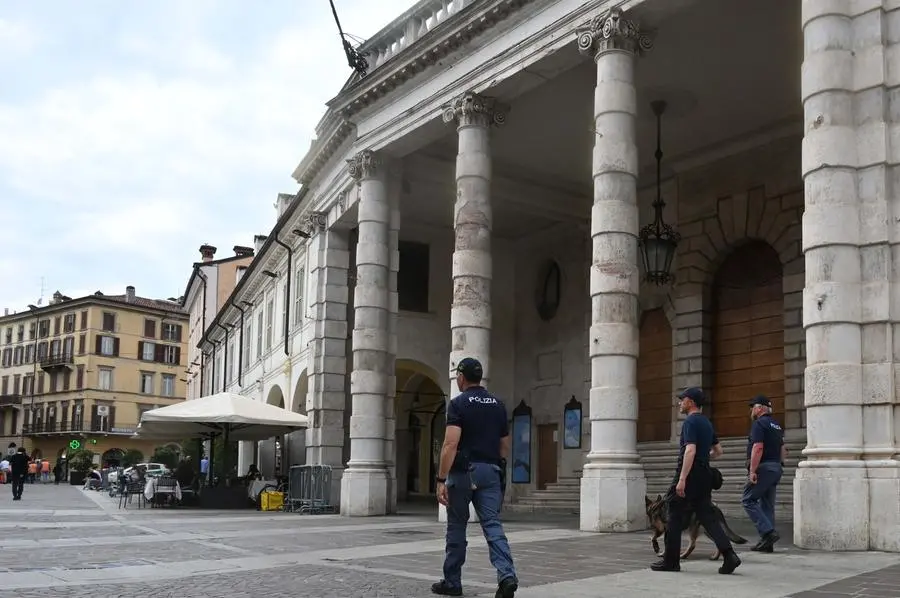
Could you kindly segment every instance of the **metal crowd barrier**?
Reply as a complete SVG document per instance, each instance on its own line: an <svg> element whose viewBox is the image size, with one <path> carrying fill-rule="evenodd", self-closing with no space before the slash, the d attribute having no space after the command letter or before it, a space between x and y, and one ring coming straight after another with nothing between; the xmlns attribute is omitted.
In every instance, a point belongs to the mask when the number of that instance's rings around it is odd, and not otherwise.
<svg viewBox="0 0 900 598"><path fill-rule="evenodd" d="M334 513L338 509L331 501L332 475L332 467L327 465L300 465L290 467L288 486L288 494L285 500L285 511L311 514Z"/></svg>

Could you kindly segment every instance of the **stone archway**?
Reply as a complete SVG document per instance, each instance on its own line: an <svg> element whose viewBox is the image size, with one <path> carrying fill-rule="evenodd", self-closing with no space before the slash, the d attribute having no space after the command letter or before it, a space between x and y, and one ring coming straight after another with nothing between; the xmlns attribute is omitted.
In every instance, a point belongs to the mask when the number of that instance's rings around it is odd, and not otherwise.
<svg viewBox="0 0 900 598"><path fill-rule="evenodd" d="M436 372L423 364L409 360L398 360L396 370L397 389L395 403L396 439L394 460L396 467L398 498L404 500L417 495L426 495L434 492L429 480L433 477L431 460L434 429L432 425L433 415L438 408L443 408L447 397L439 385ZM442 419L440 427L442 431L445 423Z"/></svg>
<svg viewBox="0 0 900 598"><path fill-rule="evenodd" d="M306 453L306 430L300 430L285 436L285 454L287 458L286 469L292 466L303 465L307 464ZM307 372L305 368L298 377L292 397L291 402L291 409L293 412L305 415L307 414L306 403L309 383Z"/></svg>
<svg viewBox="0 0 900 598"><path fill-rule="evenodd" d="M258 450L256 463L263 477L267 479L271 479L281 472L283 457L283 445L282 438L275 438L258 442ZM275 407L285 408L285 398L282 388L276 384L272 386L266 396L266 403Z"/></svg>
<svg viewBox="0 0 900 598"><path fill-rule="evenodd" d="M101 457L101 462L104 467L117 467L121 465L121 463L125 456L125 450L118 448L111 448L104 452Z"/></svg>
<svg viewBox="0 0 900 598"><path fill-rule="evenodd" d="M753 240L738 246L724 261L719 268L713 284L712 319L713 354L711 418L720 437L745 435L748 428L748 401L755 395L764 394L772 400L777 420L784 421L785 397L783 272L778 253L766 242Z"/></svg>

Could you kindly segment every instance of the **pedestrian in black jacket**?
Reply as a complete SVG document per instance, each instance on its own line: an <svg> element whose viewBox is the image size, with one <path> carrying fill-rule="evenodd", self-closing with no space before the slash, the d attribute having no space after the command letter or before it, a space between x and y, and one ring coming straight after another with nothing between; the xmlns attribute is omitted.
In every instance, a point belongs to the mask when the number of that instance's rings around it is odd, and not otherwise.
<svg viewBox="0 0 900 598"><path fill-rule="evenodd" d="M28 472L28 466L29 460L24 447L19 447L17 453L9 457L11 471L13 500L21 500L26 476Z"/></svg>

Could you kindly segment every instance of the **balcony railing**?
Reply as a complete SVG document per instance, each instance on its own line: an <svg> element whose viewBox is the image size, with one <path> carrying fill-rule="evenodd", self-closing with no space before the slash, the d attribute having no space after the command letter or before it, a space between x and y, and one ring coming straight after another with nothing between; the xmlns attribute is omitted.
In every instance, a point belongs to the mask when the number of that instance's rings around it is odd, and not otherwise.
<svg viewBox="0 0 900 598"><path fill-rule="evenodd" d="M30 435L78 434L96 434L109 435L130 436L134 434L138 424L122 425L118 424L111 426L104 422L95 422L92 426L91 422L71 422L67 423L57 422L39 422L23 425L23 435Z"/></svg>
<svg viewBox="0 0 900 598"><path fill-rule="evenodd" d="M40 359L40 365L42 369L50 369L62 367L70 367L74 362L74 357L72 353L62 353L62 354L47 356Z"/></svg>
<svg viewBox="0 0 900 598"><path fill-rule="evenodd" d="M21 404L22 400L21 395L17 394L2 394L0 397L0 407L5 406L17 406Z"/></svg>

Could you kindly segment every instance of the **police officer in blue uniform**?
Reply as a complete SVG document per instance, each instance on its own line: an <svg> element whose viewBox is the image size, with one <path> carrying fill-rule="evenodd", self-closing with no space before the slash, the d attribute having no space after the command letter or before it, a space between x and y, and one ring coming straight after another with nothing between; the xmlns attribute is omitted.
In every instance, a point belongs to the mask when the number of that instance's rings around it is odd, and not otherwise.
<svg viewBox="0 0 900 598"><path fill-rule="evenodd" d="M714 475L710 463L710 455L718 453L718 440L711 422L701 411L706 402L706 396L700 388L688 388L678 396L680 412L686 415L682 425L679 455L672 487L667 494L668 516L664 558L650 566L653 571L678 572L680 567L681 536L693 512L723 555L723 563L719 569L719 574L731 574L741 563L713 510L711 497L714 484Z"/></svg>
<svg viewBox="0 0 900 598"><path fill-rule="evenodd" d="M747 454L748 481L743 492L742 503L745 511L756 527L761 539L751 550L769 553L774 552L774 544L780 539L774 526L775 520L774 511L777 486L783 474L783 463L786 457L786 450L783 440L783 429L772 416L772 405L769 399L762 395L758 395L750 403L752 424L748 439Z"/></svg>
<svg viewBox="0 0 900 598"><path fill-rule="evenodd" d="M497 571L498 587L494 598L512 598L518 588L518 581L509 546L499 517L505 485L506 458L510 449L510 440L507 413L504 404L481 385L483 374L482 364L474 358L465 358L457 365L457 386L461 393L448 403L445 439L441 452L436 487L437 499L447 510L446 554L443 569L443 579L432 585L432 592L439 595L462 596L461 570L466 558L466 529L469 518L469 503L473 505L479 519L489 550L490 561Z"/></svg>

